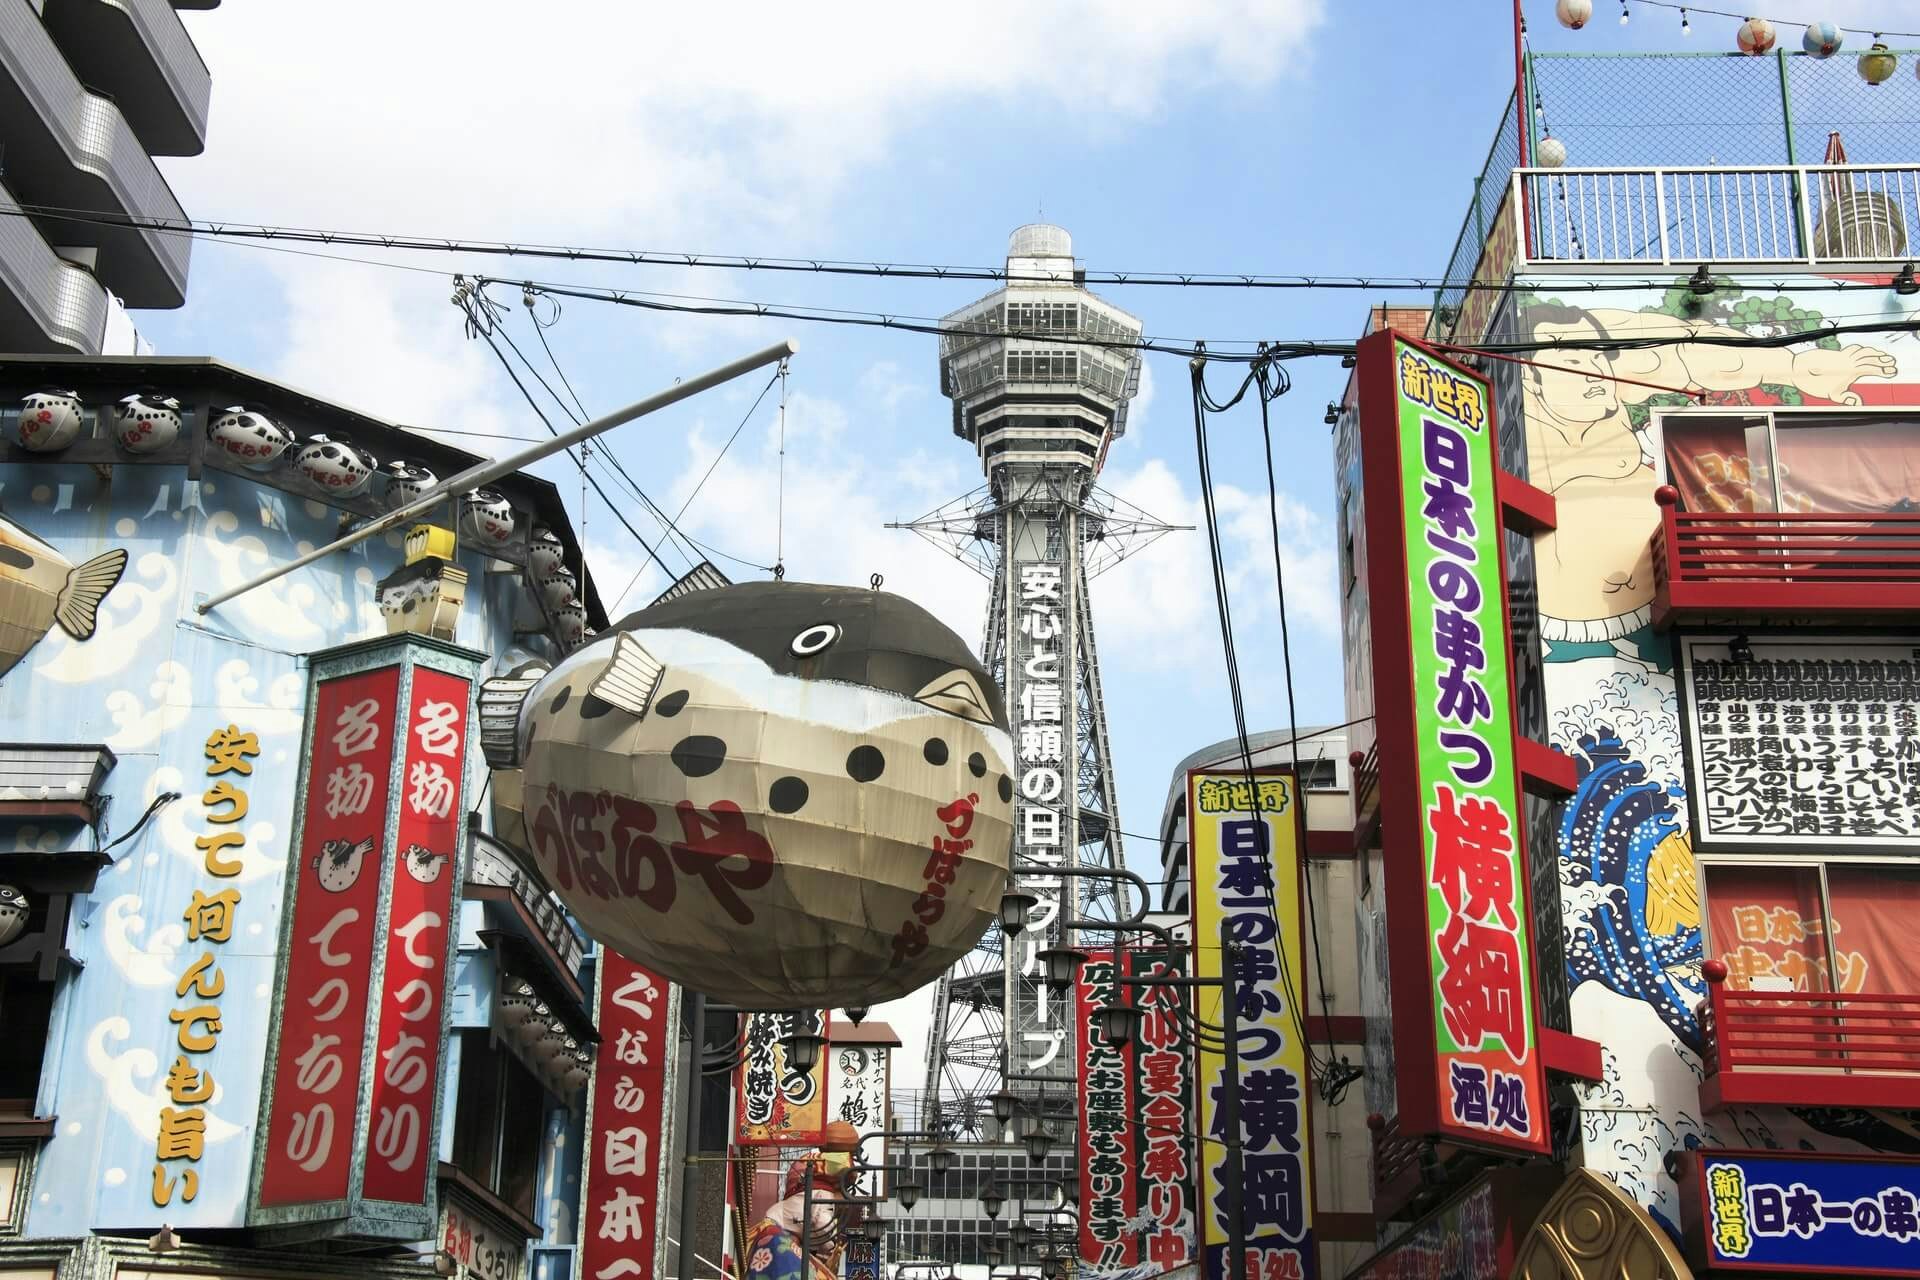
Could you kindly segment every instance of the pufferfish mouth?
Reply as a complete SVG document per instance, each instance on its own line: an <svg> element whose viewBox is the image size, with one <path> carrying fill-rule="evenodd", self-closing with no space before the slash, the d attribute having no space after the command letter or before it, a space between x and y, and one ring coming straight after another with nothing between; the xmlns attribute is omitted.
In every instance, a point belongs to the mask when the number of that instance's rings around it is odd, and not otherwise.
<svg viewBox="0 0 1920 1280"><path fill-rule="evenodd" d="M991 726L994 722L986 698L974 677L963 669L955 668L931 681L914 695L915 700L923 704L973 722Z"/></svg>

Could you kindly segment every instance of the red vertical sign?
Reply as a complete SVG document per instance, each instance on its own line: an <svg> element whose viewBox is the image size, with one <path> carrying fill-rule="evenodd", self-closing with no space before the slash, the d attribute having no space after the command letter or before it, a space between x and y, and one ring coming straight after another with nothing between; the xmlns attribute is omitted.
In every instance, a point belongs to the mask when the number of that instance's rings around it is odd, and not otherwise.
<svg viewBox="0 0 1920 1280"><path fill-rule="evenodd" d="M581 1230L582 1276L587 1280L654 1280L658 1220L666 1208L660 1196L667 1056L676 1050L668 983L653 972L603 947L598 956L598 1027L601 1038L594 1071Z"/></svg>
<svg viewBox="0 0 1920 1280"><path fill-rule="evenodd" d="M1079 1110L1084 1122L1078 1126L1078 1164L1082 1188L1079 1257L1089 1265L1105 1268L1129 1267L1138 1261L1138 1239L1129 1222L1138 1211L1138 1187L1131 1145L1135 1120L1130 1108L1130 1085L1135 1072L1132 1047L1114 1048L1102 1039L1098 1009L1119 1000L1115 952L1104 950L1090 952L1076 980L1074 1014Z"/></svg>
<svg viewBox="0 0 1920 1280"><path fill-rule="evenodd" d="M435 1155L430 1148L444 1046L441 1031L448 975L447 952L455 905L456 858L463 815L461 804L470 686L467 679L416 666L404 735L403 763L398 792L400 811L390 875L392 887L386 934L386 955L379 1012L369 1135L362 1191L366 1199L423 1203Z"/></svg>
<svg viewBox="0 0 1920 1280"><path fill-rule="evenodd" d="M319 683L305 735L305 807L292 881L297 887L281 994L281 1021L272 1106L260 1176L259 1203L263 1206L344 1200L348 1193L382 861L400 667L396 666Z"/></svg>
<svg viewBox="0 0 1920 1280"><path fill-rule="evenodd" d="M1132 1114L1136 1119L1132 1166L1140 1183L1136 1201L1147 1217L1144 1260L1166 1272L1191 1261L1195 1198L1190 1134L1193 1130L1189 1046L1180 1023L1181 991L1169 986L1134 987L1135 1004L1144 1011L1136 1058ZM1126 957L1128 976L1181 976L1185 967L1178 957L1165 952L1129 952Z"/></svg>

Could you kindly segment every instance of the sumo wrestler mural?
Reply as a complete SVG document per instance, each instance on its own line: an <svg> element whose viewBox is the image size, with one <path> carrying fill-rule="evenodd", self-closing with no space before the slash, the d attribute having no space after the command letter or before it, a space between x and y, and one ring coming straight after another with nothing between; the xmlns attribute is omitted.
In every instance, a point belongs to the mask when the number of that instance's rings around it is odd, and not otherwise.
<svg viewBox="0 0 1920 1280"><path fill-rule="evenodd" d="M1666 344L1619 350L1546 350L1534 356L1541 366L1518 369L1530 481L1555 495L1558 528L1536 539L1546 700L1553 745L1574 759L1580 780L1558 823L1560 890L1573 1031L1604 1045L1605 1081L1582 1090L1580 1136L1587 1165L1609 1176L1670 1226L1678 1221L1677 1190L1660 1165L1667 1150L1692 1145L1848 1149L1846 1139L1879 1149L1915 1151L1920 1130L1905 1117L1860 1111L1735 1111L1705 1117L1699 1106L1703 937L1707 925L1690 833L1672 641L1650 626L1654 584L1649 541L1660 520L1653 492L1696 459L1670 458L1660 446L1673 411L1691 406L1707 412L1882 405L1920 406L1920 340L1904 332L1765 348L1689 343L1686 339L1776 336L1825 324L1814 293L1747 292L1728 282L1710 299L1696 298L1679 281L1672 289L1606 294L1600 307L1571 304L1544 283L1516 295L1507 335L1544 341L1669 339ZM1716 454L1713 476L1695 475L1695 500L1738 506L1738 496L1705 493L1719 481L1737 487L1771 478L1730 467ZM1867 308L1884 306L1889 320L1912 319L1909 300L1890 294L1848 295L1847 324L1871 321Z"/></svg>
<svg viewBox="0 0 1920 1280"><path fill-rule="evenodd" d="M984 933L1006 878L1012 833L1011 746L999 691L960 638L918 606L887 592L771 581L718 588L666 601L632 615L546 673L531 669L489 684L482 696L483 730L495 776L501 831L522 830L525 844L588 933L669 977L747 1010L868 1006L912 992L941 973Z"/></svg>

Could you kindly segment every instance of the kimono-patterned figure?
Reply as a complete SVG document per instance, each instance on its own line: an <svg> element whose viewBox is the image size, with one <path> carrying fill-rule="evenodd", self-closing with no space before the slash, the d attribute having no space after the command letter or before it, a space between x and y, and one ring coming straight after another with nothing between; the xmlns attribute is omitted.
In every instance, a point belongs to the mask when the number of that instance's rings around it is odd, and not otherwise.
<svg viewBox="0 0 1920 1280"><path fill-rule="evenodd" d="M748 1280L838 1280L849 1228L859 1221L859 1209L850 1210L839 1203L850 1193L854 1174L849 1152L811 1150L788 1166L783 1186L784 1198L772 1206L747 1237L745 1252ZM803 1267L802 1225L807 1213L807 1181L812 1180L811 1224Z"/></svg>

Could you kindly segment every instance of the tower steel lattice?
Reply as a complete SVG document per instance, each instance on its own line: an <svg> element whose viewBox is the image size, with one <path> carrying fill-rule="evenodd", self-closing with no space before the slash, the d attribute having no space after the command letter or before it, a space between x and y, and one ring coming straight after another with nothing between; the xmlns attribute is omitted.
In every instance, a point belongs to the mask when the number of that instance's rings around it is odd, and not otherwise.
<svg viewBox="0 0 1920 1280"><path fill-rule="evenodd" d="M982 487L898 528L910 529L968 564L992 582L982 647L985 664L1006 695L1016 757L1014 861L1021 866L1119 868L1122 858L1108 731L1087 582L1173 528L1094 484L1112 442L1126 431L1128 404L1139 387L1141 322L1084 288L1064 229L1036 223L1012 233L1005 287L946 317L940 352L941 388L952 401L954 433L975 446L987 479ZM1050 945L1072 945L1076 920L1110 916L1116 905L1112 882L1039 873L1019 874L1019 886L1040 899L1027 929L1010 939L996 925L937 985L925 1096L955 1135L998 1139L987 1098L1013 1076L1013 1091L1046 1098L1045 1114L1071 1116L1074 1056L1063 1001L1044 982L1037 951Z"/></svg>

